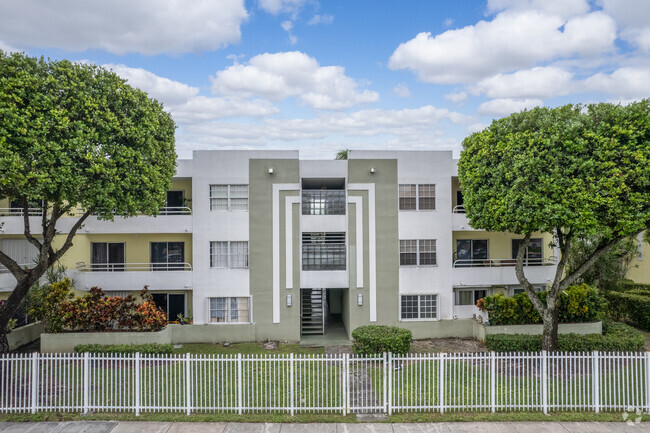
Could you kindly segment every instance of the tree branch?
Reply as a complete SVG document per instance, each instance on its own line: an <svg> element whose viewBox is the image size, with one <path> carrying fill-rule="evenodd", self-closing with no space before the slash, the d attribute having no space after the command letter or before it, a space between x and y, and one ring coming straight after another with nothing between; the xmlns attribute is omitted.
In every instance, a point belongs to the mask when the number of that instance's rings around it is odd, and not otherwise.
<svg viewBox="0 0 650 433"><path fill-rule="evenodd" d="M92 214L92 210L87 210L77 221L70 230L62 247L57 250L54 254L49 256L48 262L48 266L50 266L60 259L63 255L72 245L72 241L75 235L78 230L83 224L87 218Z"/></svg>
<svg viewBox="0 0 650 433"><path fill-rule="evenodd" d="M22 201L24 229L24 234L27 240L33 245L41 252L42 246L41 242L36 239L31 233L29 218L28 207L27 199L23 198ZM43 211L45 215L45 210L43 210Z"/></svg>
<svg viewBox="0 0 650 433"><path fill-rule="evenodd" d="M564 238L562 243L563 247L560 248L560 258L557 265L556 272L550 291L552 293L556 295L560 290L562 278L564 274L568 261L569 255L568 253L571 245L572 238L572 234L567 234ZM558 238L558 244L559 242L559 236Z"/></svg>
<svg viewBox="0 0 650 433"><path fill-rule="evenodd" d="M527 294L536 310L542 315L545 309L545 305L537 296L532 285L525 276L523 269L524 258L531 238L532 233L526 233L524 238L520 244L517 254L515 272L517 279Z"/></svg>
<svg viewBox="0 0 650 433"><path fill-rule="evenodd" d="M20 266L17 262L0 250L0 263L8 269L17 280L26 273Z"/></svg>

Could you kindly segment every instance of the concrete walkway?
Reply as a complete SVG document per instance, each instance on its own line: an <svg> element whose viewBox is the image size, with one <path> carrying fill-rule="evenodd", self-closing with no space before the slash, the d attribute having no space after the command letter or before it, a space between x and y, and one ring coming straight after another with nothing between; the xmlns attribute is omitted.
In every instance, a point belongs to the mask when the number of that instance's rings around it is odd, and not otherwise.
<svg viewBox="0 0 650 433"><path fill-rule="evenodd" d="M380 424L376 423L344 424L258 424L248 423L138 422L90 422L77 421L73 422L13 423L0 423L0 432L5 433L64 433L179 433L322 433L403 433L420 432L465 433L473 432L480 433L586 433L633 432L645 433L650 432L650 423L630 425L622 423L568 422L489 422L402 424Z"/></svg>

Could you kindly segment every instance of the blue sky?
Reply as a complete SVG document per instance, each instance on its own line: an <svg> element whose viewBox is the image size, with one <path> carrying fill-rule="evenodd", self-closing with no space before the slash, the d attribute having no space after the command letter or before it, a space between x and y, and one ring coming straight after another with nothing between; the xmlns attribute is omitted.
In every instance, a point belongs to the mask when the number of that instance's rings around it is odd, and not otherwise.
<svg viewBox="0 0 650 433"><path fill-rule="evenodd" d="M338 149L451 149L458 153L464 136L485 127L495 118L538 105L601 102L625 103L650 96L650 0L461 0L457 1L307 0L136 0L105 0L98 2L83 0L0 0L0 49L96 63L110 68L163 103L178 124L177 154L190 158L192 149L299 149L303 158L332 158Z"/></svg>

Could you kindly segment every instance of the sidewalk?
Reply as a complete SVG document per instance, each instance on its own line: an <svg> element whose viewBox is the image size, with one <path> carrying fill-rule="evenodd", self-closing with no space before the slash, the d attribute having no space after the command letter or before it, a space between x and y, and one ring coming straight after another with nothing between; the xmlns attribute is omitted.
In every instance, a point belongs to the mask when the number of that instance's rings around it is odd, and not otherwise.
<svg viewBox="0 0 650 433"><path fill-rule="evenodd" d="M0 423L0 432L5 433L64 433L190 433L322 433L405 433L420 432L465 433L473 432L480 433L590 433L629 432L650 433L650 423L631 425L622 423L568 422L487 422L483 423L475 422L408 424L353 423L329 424L271 424L235 423L197 423L145 422L106 422L102 421L92 422L76 421L74 422L12 423Z"/></svg>

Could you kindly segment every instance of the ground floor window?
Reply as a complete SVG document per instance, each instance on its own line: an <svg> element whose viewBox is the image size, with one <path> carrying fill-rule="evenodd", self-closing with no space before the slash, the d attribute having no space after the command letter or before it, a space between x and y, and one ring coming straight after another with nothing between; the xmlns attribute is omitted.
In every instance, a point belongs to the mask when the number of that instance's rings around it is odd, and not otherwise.
<svg viewBox="0 0 650 433"><path fill-rule="evenodd" d="M476 305L477 301L487 296L487 289L462 289L460 290L456 290L455 305L462 306Z"/></svg>
<svg viewBox="0 0 650 433"><path fill-rule="evenodd" d="M437 295L402 295L400 298L400 316L402 320L437 319Z"/></svg>
<svg viewBox="0 0 650 433"><path fill-rule="evenodd" d="M218 297L214 298L209 298L209 313L210 323L250 323L250 302L251 298L247 297Z"/></svg>

